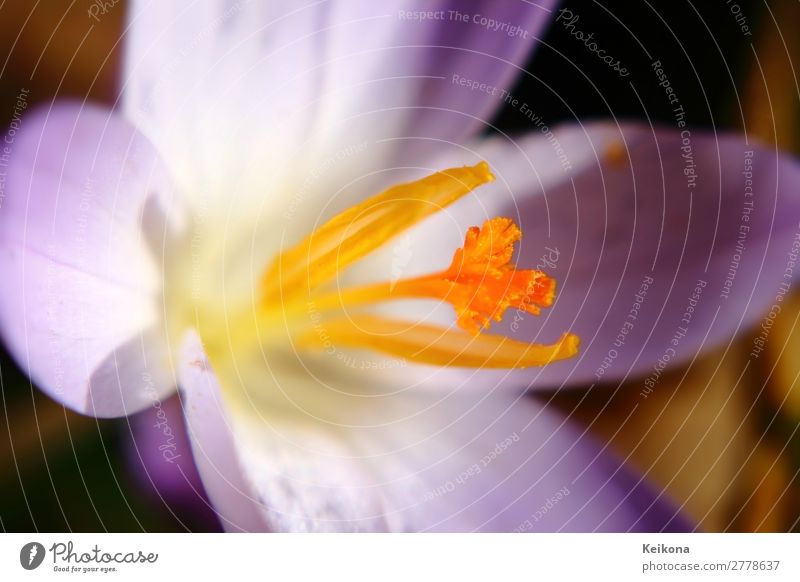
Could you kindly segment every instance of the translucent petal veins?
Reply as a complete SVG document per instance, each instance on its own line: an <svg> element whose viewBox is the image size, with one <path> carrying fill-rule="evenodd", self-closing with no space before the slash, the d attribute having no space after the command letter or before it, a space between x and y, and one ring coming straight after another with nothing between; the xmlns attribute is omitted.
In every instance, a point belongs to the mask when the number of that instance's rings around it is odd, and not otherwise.
<svg viewBox="0 0 800 582"><path fill-rule="evenodd" d="M353 207L331 219L295 247L280 254L263 277L263 306L266 312L292 313L289 304L303 300L322 316L321 324L330 340L341 346L374 350L402 357L415 362L447 366L502 368L520 368L543 365L576 355L579 342L577 336L566 333L553 345L530 344L499 336L480 334L493 321L500 321L508 307L534 314L554 303L555 281L544 272L536 270L518 270L511 259L522 232L511 219L499 217L487 220L482 227L468 228L463 247L456 250L449 266L441 272L414 278L331 291L324 286L341 271L414 224L457 200L478 186L494 179L487 164L483 162L475 166L446 170L415 182L396 186ZM409 298L434 299L452 304L456 314L456 322L463 331L393 320L362 313L364 307L384 301ZM294 335L300 347L318 348L320 333L308 333L308 326L298 325Z"/></svg>

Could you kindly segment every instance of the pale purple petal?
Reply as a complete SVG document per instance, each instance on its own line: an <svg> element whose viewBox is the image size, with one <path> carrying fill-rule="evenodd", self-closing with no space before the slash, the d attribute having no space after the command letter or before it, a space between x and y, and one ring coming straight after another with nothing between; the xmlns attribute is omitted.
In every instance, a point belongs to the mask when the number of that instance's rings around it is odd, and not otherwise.
<svg viewBox="0 0 800 582"><path fill-rule="evenodd" d="M370 141L388 140L396 152L386 164L403 161L411 143L415 150L439 151L447 141L459 142L486 128L495 113L504 104L502 91L511 92L543 30L552 18L556 1L518 2L479 1L468 4L451 0L432 2L353 3L343 2L332 4L333 21L350 24L331 30L325 84L331 97L323 103L327 117L320 129L332 132L334 141L341 148L342 136L352 139L354 133ZM366 23L363 19L369 15L379 16L379 24Z"/></svg>
<svg viewBox="0 0 800 582"><path fill-rule="evenodd" d="M665 367L691 360L700 350L729 344L735 336L750 329L781 299L797 274L789 259L800 231L799 164L794 159L756 143L747 143L744 137L628 124L620 127L599 124L586 126L585 148L593 147L598 162L591 167L565 173L570 179L537 195L536 178L532 171L510 185L518 195L518 205L505 211L519 216L525 236L518 262L530 266L541 266L552 253L555 266L547 269L560 282L555 306L540 317L524 316L517 329L506 323L497 330L529 339L553 337L567 329L583 338L579 359L544 368L536 384L611 382L643 375L642 396L657 385ZM555 152L533 163L554 163Z"/></svg>
<svg viewBox="0 0 800 582"><path fill-rule="evenodd" d="M72 409L101 416L125 415L147 406L153 398L163 397L174 386L159 320L160 277L149 248L165 231L159 229L158 215L169 216L170 184L150 144L123 120L105 109L66 103L25 116L13 137L0 218L0 269L4 275L4 291L0 296L0 330L17 362L45 392ZM166 229L166 219L159 222Z"/></svg>
<svg viewBox="0 0 800 582"><path fill-rule="evenodd" d="M438 397L418 391L387 393L376 391L372 398L329 388L333 386L317 382L318 399L301 400L308 379L289 376L281 386L282 401L272 395L272 410L260 409L230 386L221 387L195 339L188 342L181 382L195 455L207 491L228 529L298 531L649 531L691 529L667 498L630 473L620 460L558 414L526 398L497 393L456 392ZM246 387L255 400L273 389L268 380L275 366L263 366L262 384Z"/></svg>
<svg viewBox="0 0 800 582"><path fill-rule="evenodd" d="M509 309L502 324L493 324L489 332L548 344L568 330L582 337L580 354L574 359L531 370L481 372L491 385L502 382L512 386L557 387L565 384L582 385L640 377L643 398L657 385L666 367L687 362L701 350L720 346L750 329L778 306L798 272L794 263L800 232L800 199L796 194L800 176L799 162L757 143L747 144L743 136L713 134L631 124L594 123L541 129L518 140L493 138L460 155L461 164L487 159L498 180L407 234L410 259L401 274L406 277L440 269L447 265L449 250L462 245L465 229L494 216L508 216L518 221L524 233L517 262L523 268L540 268L558 280L556 303L537 316ZM428 302L396 311L447 324L454 320L451 307ZM477 386L474 370L425 370L435 384ZM393 265L391 246L364 266L376 279L387 278ZM437 161L440 168L458 164L458 155ZM759 344L754 342L752 358L758 358Z"/></svg>

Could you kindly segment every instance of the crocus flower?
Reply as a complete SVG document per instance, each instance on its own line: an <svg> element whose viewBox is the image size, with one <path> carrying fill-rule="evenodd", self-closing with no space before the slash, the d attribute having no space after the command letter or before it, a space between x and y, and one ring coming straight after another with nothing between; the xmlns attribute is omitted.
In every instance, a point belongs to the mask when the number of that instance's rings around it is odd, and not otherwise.
<svg viewBox="0 0 800 582"><path fill-rule="evenodd" d="M668 500L567 419L526 397L528 388L582 386L648 374L647 390L656 390L664 366L686 361L706 346L717 346L759 318L794 274L787 262L798 227L797 163L742 138L631 123L598 123L550 128L535 118L535 103L519 107L533 121L531 135L478 137L494 110L501 106L553 9L553 3L478 2L465 7L449 2L175 3L132 2L125 37L127 52L119 105L113 111L84 103L57 103L24 118L11 136L6 195L1 211L0 258L5 286L0 302L2 335L19 363L42 389L71 409L105 418L151 410L178 387L193 454L206 493L225 528L236 531L454 531L679 530L691 527ZM169 464L178 422L163 422L152 448Z"/></svg>

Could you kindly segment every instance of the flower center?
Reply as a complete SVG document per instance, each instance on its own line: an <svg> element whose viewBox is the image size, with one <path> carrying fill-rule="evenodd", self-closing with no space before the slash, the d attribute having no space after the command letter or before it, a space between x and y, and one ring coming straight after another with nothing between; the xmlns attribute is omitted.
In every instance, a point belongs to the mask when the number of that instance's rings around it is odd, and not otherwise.
<svg viewBox="0 0 800 582"><path fill-rule="evenodd" d="M331 285L339 273L412 226L495 178L484 161L474 166L444 170L414 182L397 185L337 215L275 259L262 278L261 308L264 319L274 321L281 315L288 322L293 342L302 348L320 348L329 340L341 346L374 350L418 362L439 365L500 368L521 368L541 365L576 355L579 341L576 335L565 333L551 346L522 342L502 336L481 333L494 321L500 321L509 306L534 315L553 304L556 281L540 270L519 270L511 260L522 233L510 218L493 218L467 231L463 247L456 250L448 267L441 271L410 279L337 289ZM457 329L391 319L368 313L371 305L400 299L432 299L449 303L455 310ZM314 311L314 326L324 325L324 335L309 328L307 312Z"/></svg>

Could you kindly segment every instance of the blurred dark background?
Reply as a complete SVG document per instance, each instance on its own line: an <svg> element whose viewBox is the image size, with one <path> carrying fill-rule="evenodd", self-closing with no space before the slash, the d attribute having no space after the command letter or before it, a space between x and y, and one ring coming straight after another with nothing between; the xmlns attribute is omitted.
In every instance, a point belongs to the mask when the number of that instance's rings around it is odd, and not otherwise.
<svg viewBox="0 0 800 582"><path fill-rule="evenodd" d="M552 25L527 68L535 77L523 77L513 94L534 105L550 126L577 118L639 119L674 124L673 113L649 66L654 59L660 59L685 109L688 122L694 126L741 131L798 153L800 137L797 79L792 60L800 54L797 27L800 22L800 4L795 0L737 0L739 23L726 0L703 2L668 0L624 3L586 0L562 4L581 17L577 28L594 33L597 43L623 62L631 75L623 79L557 24ZM687 369L672 370L657 392L621 425L637 398L625 385L538 396L578 418L672 495L705 531L785 531L798 530L800 450L797 428L800 417L800 387L796 387L800 334L793 327L800 301L795 293L772 330L771 352L759 360L761 368L751 367L746 387L730 397L738 360L752 338L740 339L740 352L733 351L719 368L720 354L710 354ZM141 477L142 468L132 462L126 421L101 421L70 413L37 390L4 351L0 353L0 390L3 414L0 418L0 529L10 531L174 531L214 529L203 511L178 507L156 495ZM121 51L119 40L126 4L120 1L97 23L86 16L90 1L51 0L37 3L0 3L0 122L9 122L19 90L30 89L30 103L68 97L113 102ZM504 131L527 131L531 122L512 107L500 112L495 123ZM710 472L708 458L718 461ZM783 358L775 352L787 345Z"/></svg>

